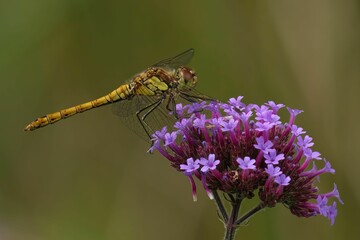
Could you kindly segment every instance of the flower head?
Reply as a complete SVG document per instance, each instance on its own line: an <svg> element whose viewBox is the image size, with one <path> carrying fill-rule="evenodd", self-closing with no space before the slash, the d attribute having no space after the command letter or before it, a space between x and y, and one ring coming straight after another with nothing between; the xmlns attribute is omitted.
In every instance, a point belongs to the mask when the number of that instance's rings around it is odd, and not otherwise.
<svg viewBox="0 0 360 240"><path fill-rule="evenodd" d="M228 195L234 195L238 198L253 198L257 193L262 207L272 207L279 203L286 205L293 214L300 217L308 217L318 215L322 215L329 218L332 224L337 214L336 200L343 204L336 186L333 191L326 193L320 193L315 180L324 174L336 172L327 160L320 158L320 153L311 149L314 145L312 138L305 134L304 129L294 124L296 116L303 111L295 109L287 108L290 115L289 120L281 121L278 111L285 106L270 101L263 105L247 104L242 102L242 97L230 99L228 103L212 102L208 104L204 102L177 107L179 119L174 126L178 131L169 133L165 128L153 135L153 145L150 151L157 150L171 162L171 166L184 173L190 180L192 186L194 199L196 199L196 188L194 178L198 178L211 199L213 198L212 191L221 191ZM183 141L175 141L180 135ZM183 114L185 108L187 113ZM321 167L317 167L320 163Z"/></svg>

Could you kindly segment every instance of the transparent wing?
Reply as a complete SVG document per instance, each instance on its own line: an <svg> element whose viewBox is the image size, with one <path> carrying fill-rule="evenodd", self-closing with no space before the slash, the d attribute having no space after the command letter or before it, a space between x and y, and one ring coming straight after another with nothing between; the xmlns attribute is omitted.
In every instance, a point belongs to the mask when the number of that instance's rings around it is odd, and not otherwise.
<svg viewBox="0 0 360 240"><path fill-rule="evenodd" d="M194 50L195 49L191 48L180 54L174 57L163 60L153 65L153 67L161 67L167 69L176 69L180 67L181 66L186 66L192 58L194 54Z"/></svg>
<svg viewBox="0 0 360 240"><path fill-rule="evenodd" d="M124 100L113 104L112 109L114 114L120 117L121 122L129 128L140 137L147 142L150 141L149 137L146 132L150 135L154 133L155 131L160 130L165 126L168 126L168 129L172 129L173 126L176 120L176 118L166 109L167 99L164 99L162 103L151 111L151 107L147 108L149 106L156 103L160 100L159 96L151 96L135 95L132 99L128 100ZM140 113L140 120L146 113L147 115L142 125L136 114L138 111L144 109L146 109Z"/></svg>

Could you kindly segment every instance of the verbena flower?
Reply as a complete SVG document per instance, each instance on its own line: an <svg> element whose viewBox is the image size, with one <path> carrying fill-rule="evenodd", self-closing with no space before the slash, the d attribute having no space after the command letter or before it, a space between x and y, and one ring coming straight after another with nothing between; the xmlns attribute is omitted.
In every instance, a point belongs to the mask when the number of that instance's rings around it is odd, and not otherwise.
<svg viewBox="0 0 360 240"><path fill-rule="evenodd" d="M294 124L297 115L301 113L301 110L287 108L291 118L284 123L280 119L278 112L285 105L276 104L272 101L259 106L254 104L247 105L241 101L243 97L229 99L228 103L212 102L208 104L206 102L196 103L184 106L179 104L176 108L179 118L175 125L175 131L168 132L166 127L153 134L153 145L149 151L157 150L170 161L172 167L181 172L189 178L192 188L194 201L196 198L196 178L200 180L209 197L218 201L216 191L222 191L233 203L237 200L250 199L257 195L261 201L257 210L266 207L273 207L278 203L284 204L295 216L304 217L322 215L330 219L332 225L337 214L336 203L329 199L336 199L342 204L336 184L333 191L321 194L315 184L317 178L326 173L335 173L329 162L320 157L320 153L312 150L314 144L311 137L300 127ZM222 211L224 220L227 218L226 213ZM246 219L244 218L239 219L238 223Z"/></svg>

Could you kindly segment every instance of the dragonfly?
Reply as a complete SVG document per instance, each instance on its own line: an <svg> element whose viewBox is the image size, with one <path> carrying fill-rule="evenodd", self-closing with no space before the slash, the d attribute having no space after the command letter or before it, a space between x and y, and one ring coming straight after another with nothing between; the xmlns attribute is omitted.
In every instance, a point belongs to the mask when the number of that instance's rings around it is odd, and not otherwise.
<svg viewBox="0 0 360 240"><path fill-rule="evenodd" d="M163 60L151 66L145 70L135 75L128 81L109 93L92 101L87 102L39 117L27 125L24 130L31 131L44 127L80 113L99 107L111 104L113 105L113 112L123 120L125 124L133 130L140 136L147 140L151 139L151 134L162 127L170 124L178 118L175 110L176 104L184 100L189 103L213 99L201 94L194 89L198 80L194 70L186 66L190 61L194 54L194 49L192 48L174 57Z"/></svg>

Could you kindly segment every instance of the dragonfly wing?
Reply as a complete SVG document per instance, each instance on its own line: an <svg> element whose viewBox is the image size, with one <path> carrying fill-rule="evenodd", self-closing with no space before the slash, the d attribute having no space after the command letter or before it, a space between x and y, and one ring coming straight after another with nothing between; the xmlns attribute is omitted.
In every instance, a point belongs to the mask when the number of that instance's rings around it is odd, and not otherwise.
<svg viewBox="0 0 360 240"><path fill-rule="evenodd" d="M189 63L192 58L194 54L194 50L195 49L191 48L180 54L174 57L163 60L153 65L153 67L161 67L167 69L176 69L180 67L181 66L185 66Z"/></svg>
<svg viewBox="0 0 360 240"><path fill-rule="evenodd" d="M174 116L166 109L167 99L166 99L157 107L152 110L147 107L157 102L161 99L156 96L151 96L135 95L132 99L128 100L124 100L113 104L112 110L115 115L119 116L121 122L129 128L141 138L148 142L150 141L149 137L146 132L148 132L150 135L166 126L171 130L176 120ZM146 113L147 115L143 123L142 125L137 116L137 112L143 109L146 109L139 114L140 120Z"/></svg>

